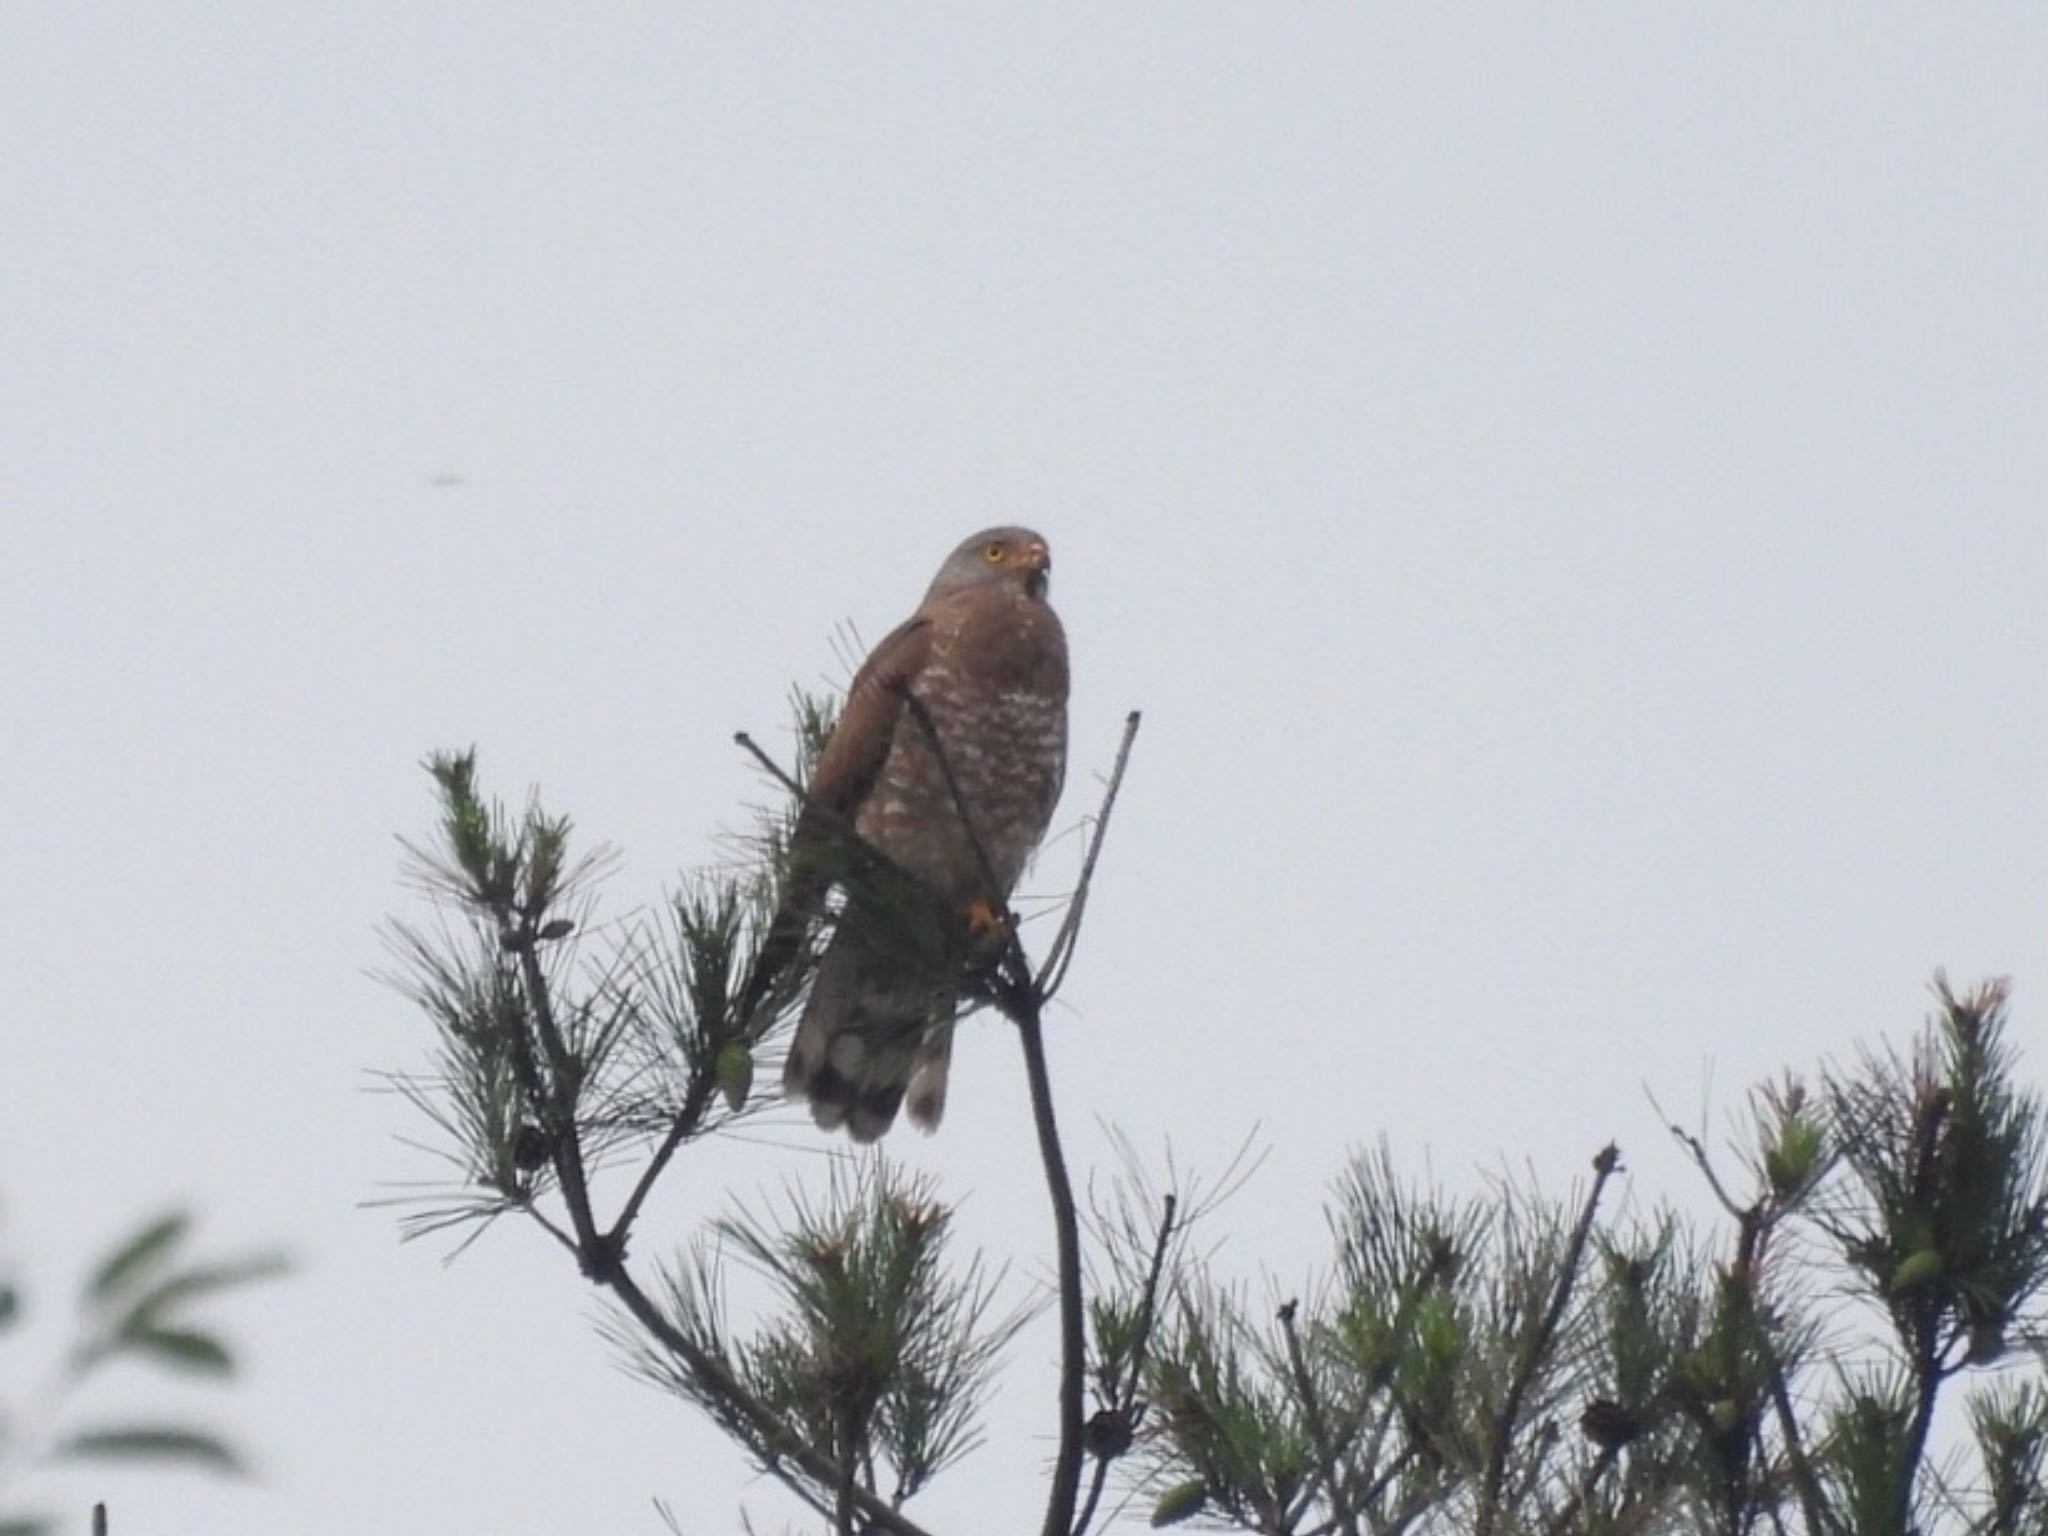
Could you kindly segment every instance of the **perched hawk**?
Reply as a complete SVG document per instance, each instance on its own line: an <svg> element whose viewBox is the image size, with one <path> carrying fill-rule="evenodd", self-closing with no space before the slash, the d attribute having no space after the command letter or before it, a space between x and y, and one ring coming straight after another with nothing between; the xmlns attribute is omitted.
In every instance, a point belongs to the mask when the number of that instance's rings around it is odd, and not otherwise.
<svg viewBox="0 0 2048 1536"><path fill-rule="evenodd" d="M906 1098L910 1121L930 1131L941 1119L965 948L956 940L991 926L1047 827L1061 790L1065 768L1068 661L1062 625L1046 599L1051 559L1045 539L1028 529L1001 526L967 538L943 563L915 613L878 644L858 671L815 769L794 839L793 863L844 827L938 895L946 944L919 943L880 895L856 880L816 972L784 1069L785 1092L808 1099L817 1124L868 1143L886 1132ZM932 732L905 702L906 695L923 703Z"/></svg>

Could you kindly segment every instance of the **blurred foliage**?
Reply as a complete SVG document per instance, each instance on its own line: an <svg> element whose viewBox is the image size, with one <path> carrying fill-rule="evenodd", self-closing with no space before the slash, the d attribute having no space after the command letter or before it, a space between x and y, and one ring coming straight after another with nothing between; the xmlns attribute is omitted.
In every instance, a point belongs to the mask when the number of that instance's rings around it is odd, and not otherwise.
<svg viewBox="0 0 2048 1536"><path fill-rule="evenodd" d="M233 1347L198 1311L221 1294L284 1274L286 1262L273 1254L216 1260L189 1257L190 1216L174 1210L146 1222L100 1257L81 1286L71 1340L47 1381L0 1414L0 1487L36 1469L71 1463L146 1463L181 1465L226 1475L244 1471L242 1454L224 1436L179 1417L111 1418L81 1413L76 1403L112 1365L127 1361L155 1374L216 1382L229 1380L237 1370ZM31 1313L11 1275L0 1281L0 1344L9 1344ZM0 1536L25 1536L57 1529L52 1517L0 1509Z"/></svg>

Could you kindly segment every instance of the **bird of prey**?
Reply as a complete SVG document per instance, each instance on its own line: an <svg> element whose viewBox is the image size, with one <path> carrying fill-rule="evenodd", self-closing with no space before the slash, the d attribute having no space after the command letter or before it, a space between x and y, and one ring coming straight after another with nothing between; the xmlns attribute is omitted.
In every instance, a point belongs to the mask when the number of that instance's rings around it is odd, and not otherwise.
<svg viewBox="0 0 2048 1536"><path fill-rule="evenodd" d="M883 891L855 878L814 976L784 1068L785 1093L808 1101L816 1123L870 1143L890 1128L901 1105L922 1130L935 1129L944 1111L953 1029L969 949L951 940L989 934L1053 814L1065 773L1069 673L1064 629L1047 600L1051 558L1046 539L1024 527L997 527L968 537L943 562L917 610L878 644L860 667L814 769L792 841L792 868L803 869L807 851L850 832L930 893L947 943L919 942ZM822 895L815 878L792 899L815 907Z"/></svg>

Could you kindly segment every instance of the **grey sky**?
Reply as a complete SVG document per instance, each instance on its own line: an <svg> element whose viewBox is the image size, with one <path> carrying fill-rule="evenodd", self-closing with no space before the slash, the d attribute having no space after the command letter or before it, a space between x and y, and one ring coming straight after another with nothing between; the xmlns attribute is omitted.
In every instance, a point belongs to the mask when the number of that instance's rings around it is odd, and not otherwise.
<svg viewBox="0 0 2048 1536"><path fill-rule="evenodd" d="M305 1273L231 1311L255 1368L216 1410L262 1457L254 1490L153 1475L47 1485L58 1498L103 1488L142 1530L651 1532L657 1493L706 1533L734 1529L741 1468L714 1432L612 1368L559 1253L507 1226L449 1269L356 1202L426 1168L364 1069L418 1064L425 1038L401 1001L367 981L380 916L404 908L391 834L425 825L424 751L474 741L504 792L532 784L625 854L614 911L710 857L760 789L729 732L779 733L788 682L838 678L833 625L881 634L966 531L1018 519L1050 534L1076 669L1071 827L1132 705L1148 718L1054 1051L1077 1158L1101 1161L1100 1116L1200 1164L1261 1125L1271 1159L1224 1221L1227 1265L1292 1281L1321 1253L1320 1192L1347 1149L1386 1133L1404 1160L1462 1186L1506 1155L1561 1186L1616 1135L1639 1203L1694 1193L1640 1092L1678 1109L1919 1020L1929 971L2011 972L2038 1071L2044 952L2044 459L2048 36L2038 6L1163 7L95 6L14 1L0 15L0 637L7 761L0 1232L53 1301L93 1246L171 1194L190 1193L218 1244L286 1243ZM1044 1229L1014 1044L994 1025L969 1030L942 1135L890 1143L967 1199L963 1222L1032 1279ZM1034 1498L1050 1415L1049 1332L1027 1336L989 1448L920 1506L936 1529L1024 1529L964 1513ZM709 1154L665 1190L644 1240L676 1241L724 1199L823 1165L793 1117L763 1145ZM1039 889L1071 879L1072 838L1041 856Z"/></svg>

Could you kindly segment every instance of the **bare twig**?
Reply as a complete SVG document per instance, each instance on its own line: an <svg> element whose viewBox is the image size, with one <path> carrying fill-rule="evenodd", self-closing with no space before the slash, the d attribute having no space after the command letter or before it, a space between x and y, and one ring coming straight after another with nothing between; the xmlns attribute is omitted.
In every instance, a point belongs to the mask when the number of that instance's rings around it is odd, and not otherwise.
<svg viewBox="0 0 2048 1536"><path fill-rule="evenodd" d="M1664 1120L1669 1134L1680 1143L1705 1179L1712 1193L1729 1215L1740 1218L1746 1208L1734 1200L1720 1180L1703 1141L1668 1116L1654 1095L1645 1087L1645 1094L1660 1119Z"/></svg>
<svg viewBox="0 0 2048 1536"><path fill-rule="evenodd" d="M1620 1164L1618 1148L1611 1142L1593 1158L1595 1176L1561 1260L1558 1276L1549 1304L1526 1337L1491 1436L1474 1536L1490 1536L1499 1517L1500 1497L1516 1420L1545 1353L1561 1321L1570 1298L1604 1187Z"/></svg>
<svg viewBox="0 0 2048 1536"><path fill-rule="evenodd" d="M551 1219L535 1204L528 1202L518 1207L573 1256L579 1252L576 1241L572 1235Z"/></svg>
<svg viewBox="0 0 2048 1536"><path fill-rule="evenodd" d="M1134 710L1127 714L1125 725L1072 900L1036 978L1041 997L1049 1001L1063 984L1077 940L1095 869L1141 719L1141 712Z"/></svg>
<svg viewBox="0 0 2048 1536"><path fill-rule="evenodd" d="M734 742L745 750L801 804L811 804L800 784L791 776L745 731L734 732Z"/></svg>
<svg viewBox="0 0 2048 1536"><path fill-rule="evenodd" d="M1007 915L1007 892L1002 890L979 834L934 718L925 702L909 689L907 683L898 682L896 691L929 745L979 868L990 905L1000 915Z"/></svg>
<svg viewBox="0 0 2048 1536"><path fill-rule="evenodd" d="M1171 1239L1175 1231L1179 1197L1169 1190L1161 1197L1161 1218L1141 1298L1140 1313L1125 1392L1127 1398L1134 1397L1141 1383L1145 1359L1156 1320L1157 1300Z"/></svg>
<svg viewBox="0 0 2048 1536"><path fill-rule="evenodd" d="M752 756L798 803L802 812L837 837L846 853L871 870L897 878L937 900L943 895L925 880L875 847L859 834L851 819L835 809L811 797L795 779L769 756L746 731L734 733L734 742ZM746 1009L743 1004L739 1021L744 1033ZM987 868L985 856L981 863Z"/></svg>
<svg viewBox="0 0 2048 1536"><path fill-rule="evenodd" d="M1007 984L996 992L996 1002L1017 1027L1024 1056L1035 1129L1055 1225L1061 1348L1061 1369L1058 1396L1059 1434L1042 1536L1072 1536L1085 1443L1083 1404L1086 1364L1085 1322L1077 1208L1058 1133L1043 1039L1042 1011L1046 996L1038 984L990 862L981 843L937 726L924 702L905 689L905 705L927 739L987 883L988 897L1008 933L1003 965Z"/></svg>

